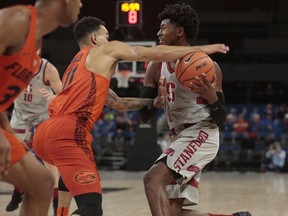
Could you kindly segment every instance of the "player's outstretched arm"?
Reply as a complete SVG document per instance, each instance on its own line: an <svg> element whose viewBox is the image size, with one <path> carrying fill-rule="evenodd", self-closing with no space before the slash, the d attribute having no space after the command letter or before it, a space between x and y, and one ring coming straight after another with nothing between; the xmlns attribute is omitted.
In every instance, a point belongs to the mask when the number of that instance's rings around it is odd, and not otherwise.
<svg viewBox="0 0 288 216"><path fill-rule="evenodd" d="M122 111L137 110L141 109L145 106L153 101L153 99L143 98L138 98L120 97L111 89L109 89L108 94L105 105L114 109L119 110L117 111Z"/></svg>
<svg viewBox="0 0 288 216"><path fill-rule="evenodd" d="M198 46L197 48L202 51L208 54L219 53L225 54L229 51L229 47L224 44L212 44L210 45L206 45Z"/></svg>
<svg viewBox="0 0 288 216"><path fill-rule="evenodd" d="M207 53L207 54L211 54L217 52L222 53L226 53L229 51L229 47L228 47L223 44L217 44L201 46L174 46L160 45L151 47L135 46L131 46L125 43L118 41L112 41L105 46L105 50L106 54L119 60L135 61L150 62L148 61L162 62L175 61L181 58L187 54L192 52L201 50Z"/></svg>

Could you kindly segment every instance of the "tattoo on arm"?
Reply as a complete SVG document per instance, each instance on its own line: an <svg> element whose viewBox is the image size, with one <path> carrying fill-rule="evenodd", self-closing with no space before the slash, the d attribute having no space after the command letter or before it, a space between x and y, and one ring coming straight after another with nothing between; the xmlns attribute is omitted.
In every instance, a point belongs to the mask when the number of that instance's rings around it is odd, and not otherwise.
<svg viewBox="0 0 288 216"><path fill-rule="evenodd" d="M143 107L147 105L153 101L153 99L143 98L131 98L127 97L123 98L119 97L113 90L109 89L108 94L105 105L114 109L123 111L136 110L142 109Z"/></svg>
<svg viewBox="0 0 288 216"><path fill-rule="evenodd" d="M136 47L135 50L136 56L137 54L138 59L147 59L147 56L145 55L143 55L143 53L140 47Z"/></svg>

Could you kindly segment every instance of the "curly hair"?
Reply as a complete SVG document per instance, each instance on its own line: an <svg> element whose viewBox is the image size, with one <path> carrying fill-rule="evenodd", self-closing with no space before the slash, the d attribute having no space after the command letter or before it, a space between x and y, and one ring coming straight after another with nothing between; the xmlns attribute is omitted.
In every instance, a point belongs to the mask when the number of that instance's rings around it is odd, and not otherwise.
<svg viewBox="0 0 288 216"><path fill-rule="evenodd" d="M198 16L196 12L190 5L184 4L169 4L171 5L166 5L166 6L163 11L159 14L159 19L162 20L166 19L170 19L170 21L179 25L183 27L187 38L192 40L196 39L197 35L199 31L199 26L200 22L198 18Z"/></svg>
<svg viewBox="0 0 288 216"><path fill-rule="evenodd" d="M105 22L98 18L89 16L88 17L84 17L75 23L74 30L73 29L74 36L77 42L81 41L85 36L91 33L99 30L101 25L105 26Z"/></svg>

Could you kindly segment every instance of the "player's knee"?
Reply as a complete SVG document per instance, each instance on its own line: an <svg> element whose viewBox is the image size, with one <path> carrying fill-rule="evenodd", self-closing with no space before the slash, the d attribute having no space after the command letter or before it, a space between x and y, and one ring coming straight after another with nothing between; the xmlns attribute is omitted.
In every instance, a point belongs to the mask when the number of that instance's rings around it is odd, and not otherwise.
<svg viewBox="0 0 288 216"><path fill-rule="evenodd" d="M155 171L152 171L151 169L147 171L144 176L143 179L144 184L145 188L150 187L155 187L155 185L160 183L161 181L161 179L159 175L155 175Z"/></svg>
<svg viewBox="0 0 288 216"><path fill-rule="evenodd" d="M102 206L102 195L98 193L88 193L90 194L85 194L79 195L74 197L78 207L80 207L70 215L74 216L72 215L89 216L101 216L103 215Z"/></svg>
<svg viewBox="0 0 288 216"><path fill-rule="evenodd" d="M153 187L151 185L153 185L153 177L150 173L149 171L147 172L146 172L143 178L143 180L145 188L150 187L150 186Z"/></svg>
<svg viewBox="0 0 288 216"><path fill-rule="evenodd" d="M25 188L24 191L25 196L38 200L49 199L51 199L53 193L54 183L54 179L52 174L47 170L47 172L45 172L41 173L41 180L37 181L39 182L33 182L35 183L28 186L30 187Z"/></svg>
<svg viewBox="0 0 288 216"><path fill-rule="evenodd" d="M42 193L42 195L52 197L55 181L53 174L48 170L47 169L47 173L46 171L42 176L41 186L41 190L39 190L39 184L37 187L37 193Z"/></svg>

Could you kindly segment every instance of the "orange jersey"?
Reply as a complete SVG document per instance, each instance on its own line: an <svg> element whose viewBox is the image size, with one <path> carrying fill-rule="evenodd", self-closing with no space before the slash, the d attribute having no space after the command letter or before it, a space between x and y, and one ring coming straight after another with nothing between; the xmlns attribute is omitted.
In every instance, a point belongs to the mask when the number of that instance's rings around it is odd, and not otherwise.
<svg viewBox="0 0 288 216"><path fill-rule="evenodd" d="M0 55L0 92L0 112L4 111L12 104L14 100L28 84L34 75L38 70L40 63L40 59L36 53L36 11L34 7L30 6L26 6L30 12L30 26L29 31L27 35L26 41L23 47L20 52L10 55Z"/></svg>
<svg viewBox="0 0 288 216"><path fill-rule="evenodd" d="M102 112L107 96L110 83L110 80L98 74L96 74L88 70L85 65L87 55L92 47L88 47L78 52L78 53L73 59L67 69L62 79L63 87L63 91L56 96L52 101L49 106L48 111L50 116L54 117L66 115L73 115L77 117L77 121L81 122L81 125L86 127L87 130L91 130L92 126Z"/></svg>

